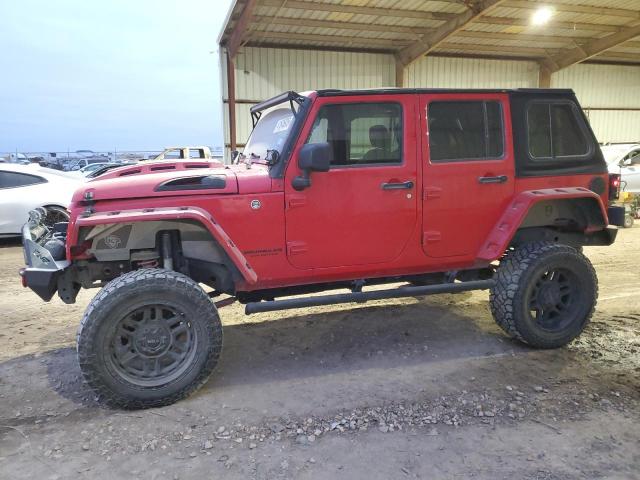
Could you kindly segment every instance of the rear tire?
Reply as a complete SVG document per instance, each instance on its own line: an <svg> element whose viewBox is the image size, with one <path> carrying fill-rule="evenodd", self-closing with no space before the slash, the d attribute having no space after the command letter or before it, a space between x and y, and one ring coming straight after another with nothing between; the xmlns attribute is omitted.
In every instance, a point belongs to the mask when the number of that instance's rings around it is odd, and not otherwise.
<svg viewBox="0 0 640 480"><path fill-rule="evenodd" d="M633 216L629 214L630 215L625 215L624 222L624 228L630 228L633 226L634 222L634 218Z"/></svg>
<svg viewBox="0 0 640 480"><path fill-rule="evenodd" d="M584 255L571 247L547 242L534 242L519 247L501 262L496 274L496 285L491 289L490 298L491 310L495 320L502 329L511 336L533 347L540 348L557 348L565 345L574 339L584 330L594 311L598 292L597 279L592 265Z"/></svg>
<svg viewBox="0 0 640 480"><path fill-rule="evenodd" d="M107 284L89 304L80 326L77 337L78 359L83 376L102 401L113 407L131 409L157 407L173 403L189 395L204 384L217 364L222 346L222 328L216 307L199 285L185 275L173 271L158 269L142 269L124 274Z"/></svg>

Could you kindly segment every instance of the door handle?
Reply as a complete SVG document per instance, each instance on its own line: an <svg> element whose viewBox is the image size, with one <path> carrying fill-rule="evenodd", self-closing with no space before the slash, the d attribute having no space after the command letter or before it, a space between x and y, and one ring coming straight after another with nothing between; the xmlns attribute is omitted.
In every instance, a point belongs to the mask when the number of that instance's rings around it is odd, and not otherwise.
<svg viewBox="0 0 640 480"><path fill-rule="evenodd" d="M395 183L382 183L380 187L384 190L394 190L407 189L411 189L415 186L413 181L405 181L407 182Z"/></svg>
<svg viewBox="0 0 640 480"><path fill-rule="evenodd" d="M478 177L478 182L482 184L504 183L507 182L508 178L506 175L500 175L498 176L484 176Z"/></svg>

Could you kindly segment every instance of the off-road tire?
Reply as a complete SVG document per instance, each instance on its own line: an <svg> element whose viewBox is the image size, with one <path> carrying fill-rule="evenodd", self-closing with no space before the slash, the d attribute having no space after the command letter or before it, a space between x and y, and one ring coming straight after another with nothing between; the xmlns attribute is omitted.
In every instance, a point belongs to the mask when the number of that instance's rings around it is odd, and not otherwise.
<svg viewBox="0 0 640 480"><path fill-rule="evenodd" d="M634 224L634 217L631 215L625 215L624 222L624 228L631 228Z"/></svg>
<svg viewBox="0 0 640 480"><path fill-rule="evenodd" d="M496 283L490 292L490 305L493 316L498 325L509 335L535 348L557 348L565 345L578 336L588 324L595 308L598 291L596 274L589 260L580 252L569 246L545 242L532 242L519 247L502 260L496 272ZM562 310L566 324L562 322L557 329L544 328L535 317L531 309L533 294L541 291L540 282L544 282L544 276L554 271L559 271L570 277L570 282L565 281L563 288L570 288L572 297L559 297L570 303L568 308ZM575 287L566 287L570 284Z"/></svg>
<svg viewBox="0 0 640 480"><path fill-rule="evenodd" d="M137 409L156 407L171 404L190 395L204 384L217 364L222 349L222 327L215 305L197 283L185 275L172 271L160 269L142 269L124 274L107 284L91 302L86 310L77 334L77 346L78 360L84 379L98 395L100 401L116 408ZM116 358L116 347L124 321L131 322L132 315L161 307L160 313L151 313L159 326L161 322L158 318L168 316L180 326L181 335L190 338L189 356L182 359L172 378L165 382L163 377L139 380L122 372L124 368ZM141 339L131 340L131 347L147 346L149 337L142 334ZM175 334L168 330L168 334L163 337L162 344L174 341ZM174 317L167 315L163 306L175 312L181 312ZM157 338L151 341L152 348L157 347ZM141 325L150 320L140 319ZM152 386L144 382L156 382ZM148 359L140 357L142 363Z"/></svg>

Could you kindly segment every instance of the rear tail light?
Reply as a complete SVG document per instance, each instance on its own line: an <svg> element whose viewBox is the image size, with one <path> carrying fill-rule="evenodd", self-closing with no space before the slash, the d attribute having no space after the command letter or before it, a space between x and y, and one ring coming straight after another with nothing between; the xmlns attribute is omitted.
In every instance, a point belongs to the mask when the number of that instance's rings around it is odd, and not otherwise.
<svg viewBox="0 0 640 480"><path fill-rule="evenodd" d="M617 200L620 194L621 178L620 174L609 174L609 201Z"/></svg>

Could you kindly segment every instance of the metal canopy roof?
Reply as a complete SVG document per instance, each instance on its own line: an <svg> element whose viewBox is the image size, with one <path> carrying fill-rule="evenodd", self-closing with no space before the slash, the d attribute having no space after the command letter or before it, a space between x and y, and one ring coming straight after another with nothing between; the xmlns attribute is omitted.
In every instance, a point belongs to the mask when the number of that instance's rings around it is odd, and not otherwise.
<svg viewBox="0 0 640 480"><path fill-rule="evenodd" d="M394 54L399 63L406 65L426 54L478 57L531 59L538 62L550 73L585 60L640 65L640 0L553 0L546 2L532 0L236 0L231 8L219 39L233 58L242 46L362 51ZM532 25L531 16L541 5L552 8L554 13L549 22L540 26Z"/></svg>

